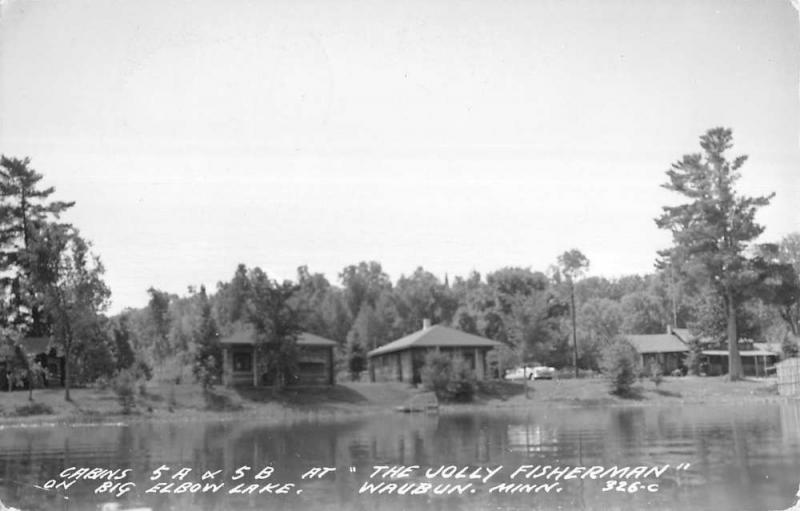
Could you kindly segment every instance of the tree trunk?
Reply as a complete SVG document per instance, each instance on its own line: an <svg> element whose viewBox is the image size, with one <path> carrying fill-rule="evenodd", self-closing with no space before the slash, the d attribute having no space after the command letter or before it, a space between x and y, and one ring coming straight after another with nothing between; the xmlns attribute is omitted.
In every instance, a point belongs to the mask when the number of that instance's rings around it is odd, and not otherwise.
<svg viewBox="0 0 800 511"><path fill-rule="evenodd" d="M734 301L733 295L730 289L726 290L727 324L727 333L729 352L729 381L735 381L741 379L742 375L742 370L741 361L738 348L738 334L736 322L736 305Z"/></svg>
<svg viewBox="0 0 800 511"><path fill-rule="evenodd" d="M71 370L70 356L71 340L69 340L65 343L64 356L64 379L65 397L65 401L71 401L70 390L70 382Z"/></svg>
<svg viewBox="0 0 800 511"><path fill-rule="evenodd" d="M798 325L792 313L792 306L786 306L779 310L781 316L786 322L788 324L792 334L796 336L798 335Z"/></svg>
<svg viewBox="0 0 800 511"><path fill-rule="evenodd" d="M275 367L273 378L272 394L275 398L280 394L282 378L281 371L278 367Z"/></svg>

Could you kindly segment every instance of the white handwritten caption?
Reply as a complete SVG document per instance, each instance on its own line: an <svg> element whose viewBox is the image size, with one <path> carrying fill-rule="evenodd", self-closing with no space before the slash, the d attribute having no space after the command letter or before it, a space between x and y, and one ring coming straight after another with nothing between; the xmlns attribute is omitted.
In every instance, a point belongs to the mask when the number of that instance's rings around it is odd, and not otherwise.
<svg viewBox="0 0 800 511"><path fill-rule="evenodd" d="M356 493L370 495L468 495L483 491L493 494L561 493L566 485L575 480L595 480L603 484L601 492L650 493L659 492L661 478L671 471L676 474L690 469L689 462L676 465L604 466L521 465L512 467L441 465L424 468L418 465L371 465L367 480L360 484ZM227 476L222 469L199 471L189 467L173 467L162 465L150 473L145 484L132 481L133 470L95 467L68 467L59 474L59 479L52 479L36 487L40 489L67 492L78 482L95 484L94 493L119 498L132 492L148 494L181 494L226 493L232 495L299 495L303 491L299 484L334 477L337 472L337 467L317 466L310 467L293 482L275 480L276 469L270 465L259 468L242 465ZM340 471L351 477L357 473L357 467L350 466Z"/></svg>

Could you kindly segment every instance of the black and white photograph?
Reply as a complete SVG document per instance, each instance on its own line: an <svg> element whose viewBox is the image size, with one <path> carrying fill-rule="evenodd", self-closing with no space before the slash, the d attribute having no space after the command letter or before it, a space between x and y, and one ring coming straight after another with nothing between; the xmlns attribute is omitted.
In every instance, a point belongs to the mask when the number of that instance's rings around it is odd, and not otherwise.
<svg viewBox="0 0 800 511"><path fill-rule="evenodd" d="M800 0L0 0L0 511L295 511L800 510Z"/></svg>

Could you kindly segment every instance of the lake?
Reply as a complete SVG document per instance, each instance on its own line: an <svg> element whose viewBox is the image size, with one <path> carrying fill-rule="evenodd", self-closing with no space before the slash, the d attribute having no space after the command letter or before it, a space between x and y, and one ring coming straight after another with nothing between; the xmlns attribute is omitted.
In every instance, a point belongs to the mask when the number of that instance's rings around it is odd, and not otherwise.
<svg viewBox="0 0 800 511"><path fill-rule="evenodd" d="M0 430L0 499L23 510L44 509L78 510L99 509L103 503L118 501L123 507L148 506L155 510L358 509L368 510L477 509L703 509L754 510L784 509L793 504L800 479L800 402L780 402L737 406L539 408L532 410L483 409L434 415L382 414L348 420L298 422L289 426L265 427L254 420L143 422L127 425L7 426ZM375 466L409 466L405 478L372 477ZM314 467L337 468L319 477L300 477ZM368 481L374 493L382 481L384 494L360 492ZM122 493L119 497L94 491L105 483L107 490ZM154 470L167 465L159 479L151 480ZM660 469L637 475L635 466ZM443 465L449 478L431 474ZM60 482L70 487L43 489ZM206 470L216 474L201 481ZM224 484L216 492L208 484ZM593 466L594 474L602 477L585 477ZM630 466L630 472L612 472ZM405 484L406 495L397 494ZM177 473L182 466L193 470ZM176 491L185 482L183 493Z"/></svg>

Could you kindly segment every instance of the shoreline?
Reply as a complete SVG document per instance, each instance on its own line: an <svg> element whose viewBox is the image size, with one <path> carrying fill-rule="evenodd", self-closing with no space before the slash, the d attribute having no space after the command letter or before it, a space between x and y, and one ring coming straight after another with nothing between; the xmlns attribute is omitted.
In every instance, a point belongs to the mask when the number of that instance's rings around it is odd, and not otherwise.
<svg viewBox="0 0 800 511"><path fill-rule="evenodd" d="M122 426L144 422L229 421L260 420L266 425L289 425L300 422L325 422L354 420L371 416L402 413L394 409L423 390L403 383L344 383L324 388L290 388L274 396L270 390L217 388L212 392L214 404L206 401L199 386L194 384L175 385L150 383L144 395L138 396L136 410L124 415L112 391L89 388L72 390L73 402L63 401L63 389L42 389L34 391L34 404L48 409L53 413L24 415L16 414L15 409L30 404L27 391L3 393L0 421L0 429L15 427L45 427L91 425ZM438 414L453 414L550 408L643 407L698 405L768 404L797 401L796 397L778 396L775 378L747 379L730 383L722 377L690 377L668 377L658 386L647 380L638 381L632 397L611 396L604 378L593 378L529 381L527 391L523 382L493 381L480 383L474 402L466 403L441 403Z"/></svg>

